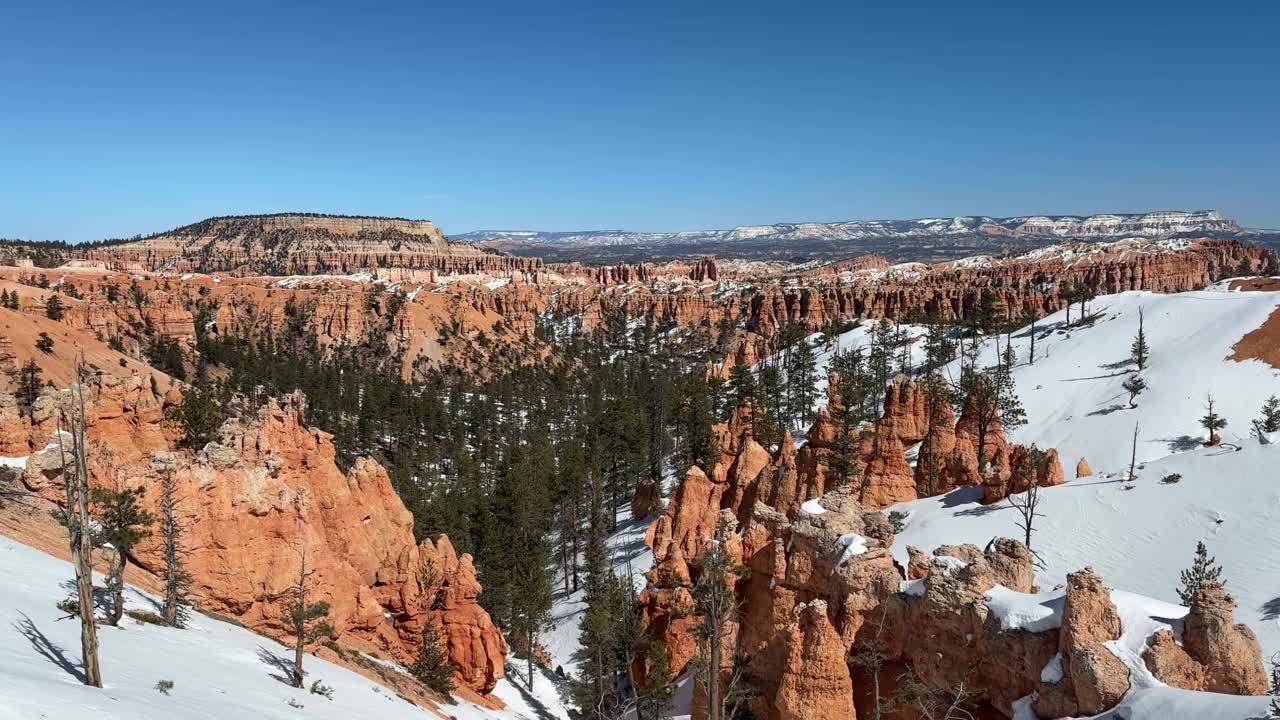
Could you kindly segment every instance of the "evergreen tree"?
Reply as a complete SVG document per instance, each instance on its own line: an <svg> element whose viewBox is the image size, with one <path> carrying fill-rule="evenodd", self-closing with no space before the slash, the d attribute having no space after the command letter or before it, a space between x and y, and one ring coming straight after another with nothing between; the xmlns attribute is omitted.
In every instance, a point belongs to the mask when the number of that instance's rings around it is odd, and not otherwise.
<svg viewBox="0 0 1280 720"><path fill-rule="evenodd" d="M64 315L64 306L59 295L55 293L49 296L45 304L45 311L46 315L49 319L57 321L62 319Z"/></svg>
<svg viewBox="0 0 1280 720"><path fill-rule="evenodd" d="M735 563L723 547L729 531L723 523L717 529L714 543L704 556L702 562L702 571L693 589L695 608L702 621L696 632L698 642L698 655L695 661L694 680L702 689L707 699L709 720L733 720L725 715L725 703L733 697L735 688L724 686L723 669L734 659L722 657L725 635L738 610L737 600L733 588L736 579L749 575L749 570Z"/></svg>
<svg viewBox="0 0 1280 720"><path fill-rule="evenodd" d="M674 680L670 663L670 653L666 644L659 639L649 643L645 652L645 666L647 670L643 687L638 690L636 701L637 720L661 720L666 710L670 707L674 692L671 686Z"/></svg>
<svg viewBox="0 0 1280 720"><path fill-rule="evenodd" d="M1212 445L1217 431L1226 427L1227 423L1226 419L1216 413L1213 396L1210 393L1207 397L1206 413L1200 420L1200 425L1208 432L1208 438L1205 445Z"/></svg>
<svg viewBox="0 0 1280 720"><path fill-rule="evenodd" d="M1122 383L1122 387L1129 395L1129 404L1131 408L1136 407L1136 399L1147 387L1146 382L1136 373L1134 373Z"/></svg>
<svg viewBox="0 0 1280 720"><path fill-rule="evenodd" d="M181 403L171 411L171 418L177 422L183 431L183 437L179 445L186 448L201 449L207 444L217 439L223 420L220 407L211 397L197 389L191 387L182 397Z"/></svg>
<svg viewBox="0 0 1280 720"><path fill-rule="evenodd" d="M294 651L294 659L290 680L293 687L300 688L304 687L304 679L303 660L305 647L323 638L331 638L335 633L328 620L329 605L326 601L312 602L308 599L308 586L314 570L307 567L307 553L305 543L299 554L299 568L295 583L282 609L282 622L293 637Z"/></svg>
<svg viewBox="0 0 1280 720"><path fill-rule="evenodd" d="M40 352L47 354L51 353L55 344L53 339L47 333L42 331L38 335L35 346Z"/></svg>
<svg viewBox="0 0 1280 720"><path fill-rule="evenodd" d="M40 365L33 359L28 359L20 368L17 375L17 382L16 395L19 402L19 408L29 417L44 385Z"/></svg>
<svg viewBox="0 0 1280 720"><path fill-rule="evenodd" d="M139 502L146 491L142 486L133 489L115 490L97 487L91 490L91 510L94 521L94 543L99 547L110 547L112 551L107 580L107 586L112 596L112 605L108 620L110 625L118 625L124 611L123 587L125 571L129 553L136 544L150 535L149 526L155 522L154 516L141 508Z"/></svg>
<svg viewBox="0 0 1280 720"><path fill-rule="evenodd" d="M428 624L424 630L421 645L413 663L409 668L411 674L420 682L432 690L448 698L456 688L453 678L456 669L442 645L434 625Z"/></svg>
<svg viewBox="0 0 1280 720"><path fill-rule="evenodd" d="M995 382L997 397L997 408L998 420L1003 430L1008 432L1026 424L1027 420L1025 411L1017 394L1013 370L1016 364L1016 354L1010 342L1005 347L996 375Z"/></svg>
<svg viewBox="0 0 1280 720"><path fill-rule="evenodd" d="M887 319L878 323L872 332L871 343L868 355L868 363L867 367L871 382L872 401L874 405L874 413L877 418L881 414L883 396L886 388L892 378L894 347L896 337L891 324Z"/></svg>
<svg viewBox="0 0 1280 720"><path fill-rule="evenodd" d="M813 419L812 407L815 398L816 372L816 360L812 346L807 338L803 338L793 346L787 360L786 375L788 386L788 396L791 400L791 404L787 409L788 420L797 419L806 424Z"/></svg>
<svg viewBox="0 0 1280 720"><path fill-rule="evenodd" d="M949 328L942 322L931 322L928 326L924 343L925 355L925 374L931 374L938 370L954 359L956 352L955 342L949 338Z"/></svg>
<svg viewBox="0 0 1280 720"><path fill-rule="evenodd" d="M1150 352L1145 336L1144 327L1143 309L1139 307L1139 325L1137 333L1131 347L1131 354L1138 371L1144 370L1148 360Z"/></svg>
<svg viewBox="0 0 1280 720"><path fill-rule="evenodd" d="M1273 394L1264 401L1261 411L1262 416L1253 421L1254 430L1258 435L1262 435L1280 432L1280 398Z"/></svg>
<svg viewBox="0 0 1280 720"><path fill-rule="evenodd" d="M1193 605L1202 587L1209 583L1225 585L1225 581L1220 579L1224 568L1216 564L1216 559L1208 555L1207 548L1203 542L1198 542L1192 566L1180 573L1181 586L1177 591L1180 600L1183 605L1189 607Z"/></svg>

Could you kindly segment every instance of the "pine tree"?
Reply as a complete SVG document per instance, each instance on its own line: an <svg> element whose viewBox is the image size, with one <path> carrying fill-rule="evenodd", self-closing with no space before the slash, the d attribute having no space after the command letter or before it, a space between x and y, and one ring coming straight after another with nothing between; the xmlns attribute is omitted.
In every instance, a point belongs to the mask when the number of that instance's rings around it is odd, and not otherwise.
<svg viewBox="0 0 1280 720"><path fill-rule="evenodd" d="M294 658L290 680L293 687L300 688L304 687L304 677L303 660L305 647L323 638L333 637L334 631L327 619L329 612L329 605L326 601L312 602L308 601L308 584L314 573L313 569L308 568L305 538L299 554L299 568L293 588L288 594L288 598L282 608L282 621L293 638Z"/></svg>
<svg viewBox="0 0 1280 720"><path fill-rule="evenodd" d="M424 630L421 645L413 663L409 668L411 674L419 681L432 690L446 697L450 696L456 688L453 678L456 668L443 648L434 625L429 623Z"/></svg>
<svg viewBox="0 0 1280 720"><path fill-rule="evenodd" d="M1146 382L1136 373L1134 373L1122 383L1122 387L1129 395L1129 404L1131 408L1136 407L1136 399L1147 387Z"/></svg>
<svg viewBox="0 0 1280 720"><path fill-rule="evenodd" d="M1226 584L1221 578L1223 568L1216 564L1216 559L1208 555L1207 548L1203 542L1198 542L1192 566L1181 573L1181 586L1177 592L1182 604L1188 607L1192 606L1202 587L1207 583Z"/></svg>
<svg viewBox="0 0 1280 720"><path fill-rule="evenodd" d="M1261 411L1262 417L1253 421L1254 430L1259 436L1280 432L1280 397L1272 395L1264 401Z"/></svg>
<svg viewBox="0 0 1280 720"><path fill-rule="evenodd" d="M788 356L786 371L788 394L792 404L787 408L788 419L798 419L804 423L810 422L813 416L812 408L815 397L816 373L816 360L812 346L807 338L802 338L794 346Z"/></svg>
<svg viewBox="0 0 1280 720"><path fill-rule="evenodd" d="M645 652L645 666L647 670L643 686L637 691L636 706L637 720L661 720L665 711L670 707L674 693L671 685L674 680L670 663L670 652L666 644L660 640L650 642Z"/></svg>
<svg viewBox="0 0 1280 720"><path fill-rule="evenodd" d="M33 359L29 359L21 367L18 372L16 394L19 401L19 408L29 417L44 385L40 365Z"/></svg>
<svg viewBox="0 0 1280 720"><path fill-rule="evenodd" d="M882 399L886 388L892 378L892 365L894 350L895 337L892 326L886 318L880 321L872 331L871 344L868 356L868 366L875 417L879 416L881 412Z"/></svg>
<svg viewBox="0 0 1280 720"><path fill-rule="evenodd" d="M47 333L43 331L39 333L34 346L41 352L47 354L51 353L55 345L54 341Z"/></svg>
<svg viewBox="0 0 1280 720"><path fill-rule="evenodd" d="M1139 325L1137 333L1131 347L1131 353L1132 359L1136 366L1138 371L1144 370L1148 360L1150 352L1145 336L1144 327L1144 320L1142 308L1140 306L1139 311Z"/></svg>
<svg viewBox="0 0 1280 720"><path fill-rule="evenodd" d="M1016 390L1016 383L1013 372L1016 362L1016 354L1011 343L1007 343L997 370L995 381L998 420L1003 430L1007 432L1027 424L1026 414Z"/></svg>
<svg viewBox="0 0 1280 720"><path fill-rule="evenodd" d="M145 493L145 487L120 490L97 488L91 489L91 501L93 518L95 522L94 541L98 547L110 547L113 552L106 583L112 595L112 606L108 621L112 625L118 625L124 611L123 587L125 571L129 553L136 544L150 535L149 526L155 522L154 516L141 508L139 502Z"/></svg>
<svg viewBox="0 0 1280 720"><path fill-rule="evenodd" d="M955 344L949 337L949 328L943 322L931 322L928 327L924 343L925 357L925 374L930 374L938 370L955 358L956 351Z"/></svg>
<svg viewBox="0 0 1280 720"><path fill-rule="evenodd" d="M47 299L45 305L45 311L46 315L49 319L57 321L62 319L64 315L64 307L59 294L52 294Z"/></svg>
<svg viewBox="0 0 1280 720"><path fill-rule="evenodd" d="M217 439L223 420L220 407L210 396L195 388L191 388L182 397L181 403L172 410L171 418L179 424L184 434L178 446L193 449L201 449L207 444Z"/></svg>
<svg viewBox="0 0 1280 720"><path fill-rule="evenodd" d="M738 610L737 599L733 589L735 578L741 578L748 573L747 569L736 564L723 547L729 532L728 526L721 521L713 544L703 557L701 573L693 589L695 608L703 620L697 630L698 656L695 661L694 680L703 689L708 705L708 720L732 720L724 715L724 703L732 694L733 687L724 687L722 672L730 658L722 657L725 635Z"/></svg>
<svg viewBox="0 0 1280 720"><path fill-rule="evenodd" d="M1207 397L1207 412L1200 420L1200 425L1209 433L1205 445L1214 445L1216 432L1226 427L1227 423L1226 419L1216 413L1213 396L1210 393Z"/></svg>

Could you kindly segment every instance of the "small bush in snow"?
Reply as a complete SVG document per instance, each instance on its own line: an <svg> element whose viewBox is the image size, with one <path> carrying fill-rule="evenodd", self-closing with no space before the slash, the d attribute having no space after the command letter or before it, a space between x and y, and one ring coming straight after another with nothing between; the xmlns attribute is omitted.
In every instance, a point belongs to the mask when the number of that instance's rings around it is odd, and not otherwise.
<svg viewBox="0 0 1280 720"><path fill-rule="evenodd" d="M323 684L321 680L317 679L312 684L310 687L310 694L319 695L331 700L333 699L333 689L329 686Z"/></svg>
<svg viewBox="0 0 1280 720"><path fill-rule="evenodd" d="M1160 482L1164 484L1173 484L1179 482L1182 478L1181 474L1177 473L1172 473L1163 477Z"/></svg>
<svg viewBox="0 0 1280 720"><path fill-rule="evenodd" d="M157 681L154 687L157 691L164 695L169 695L174 686L174 682L171 680L162 680Z"/></svg>
<svg viewBox="0 0 1280 720"><path fill-rule="evenodd" d="M888 513L888 521L894 534L900 534L905 528L905 523L908 516L905 512L895 510Z"/></svg>
<svg viewBox="0 0 1280 720"><path fill-rule="evenodd" d="M149 624L163 626L168 625L161 616L154 612L142 610L126 610L125 614L140 624Z"/></svg>
<svg viewBox="0 0 1280 720"><path fill-rule="evenodd" d="M80 617L80 608L78 599L74 597L67 597L56 604L57 608L66 614L66 618L76 618Z"/></svg>
<svg viewBox="0 0 1280 720"><path fill-rule="evenodd" d="M287 705L296 709L303 709L305 706L293 698L289 698L286 702Z"/></svg>

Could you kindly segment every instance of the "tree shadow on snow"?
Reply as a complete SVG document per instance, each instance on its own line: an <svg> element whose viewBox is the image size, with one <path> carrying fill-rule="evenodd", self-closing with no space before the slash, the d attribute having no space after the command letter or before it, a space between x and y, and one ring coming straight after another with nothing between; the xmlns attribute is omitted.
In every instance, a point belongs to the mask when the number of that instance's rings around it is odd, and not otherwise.
<svg viewBox="0 0 1280 720"><path fill-rule="evenodd" d="M270 677L284 684L292 686L293 668L293 661L285 656L280 655L264 646L260 645L257 653L259 660L279 673L269 673Z"/></svg>
<svg viewBox="0 0 1280 720"><path fill-rule="evenodd" d="M507 674L510 679L509 685L517 690L526 704L536 713L537 720L558 720L557 716L551 713L542 702L530 692L523 682L527 682L528 678L518 672L513 672L508 667ZM541 679L543 683L553 683L543 672L541 668L535 667L537 675L545 675Z"/></svg>
<svg viewBox="0 0 1280 720"><path fill-rule="evenodd" d="M1260 608L1262 612L1262 619L1268 621L1280 618L1280 597L1276 597L1264 603Z"/></svg>
<svg viewBox="0 0 1280 720"><path fill-rule="evenodd" d="M1095 380L1106 379L1124 376L1130 373L1122 371L1105 375L1092 376L1075 378L1065 378L1060 380L1060 382L1073 382Z"/></svg>
<svg viewBox="0 0 1280 720"><path fill-rule="evenodd" d="M952 508L977 503L982 499L983 491L981 487L977 486L970 486L957 489L943 496L942 508Z"/></svg>
<svg viewBox="0 0 1280 720"><path fill-rule="evenodd" d="M82 683L86 680L82 663L73 660L66 656L62 648L50 640L34 623L25 613L21 613L24 620L13 623L13 627L31 643L33 649L40 655Z"/></svg>
<svg viewBox="0 0 1280 720"><path fill-rule="evenodd" d="M1201 438L1188 435L1184 435L1174 438L1163 438L1158 441L1167 443L1170 452L1187 452L1195 449L1201 446L1203 442Z"/></svg>
<svg viewBox="0 0 1280 720"><path fill-rule="evenodd" d="M1125 358L1115 362L1102 364L1098 365L1099 369L1116 370L1127 367L1134 364L1133 358Z"/></svg>
<svg viewBox="0 0 1280 720"><path fill-rule="evenodd" d="M1125 404L1115 404L1104 408L1100 408L1087 414L1090 416L1099 416L1108 415L1128 408L1129 406Z"/></svg>
<svg viewBox="0 0 1280 720"><path fill-rule="evenodd" d="M113 601L110 591L102 587L94 586L93 591L93 596L95 612L101 612L105 614L110 614L113 606ZM60 583L60 587L74 598L77 597L78 591L75 579L69 579Z"/></svg>
<svg viewBox="0 0 1280 720"><path fill-rule="evenodd" d="M1010 508L1009 505L1002 503L994 503L987 505L979 504L961 511L954 514L958 517L963 516L981 517L1001 510Z"/></svg>

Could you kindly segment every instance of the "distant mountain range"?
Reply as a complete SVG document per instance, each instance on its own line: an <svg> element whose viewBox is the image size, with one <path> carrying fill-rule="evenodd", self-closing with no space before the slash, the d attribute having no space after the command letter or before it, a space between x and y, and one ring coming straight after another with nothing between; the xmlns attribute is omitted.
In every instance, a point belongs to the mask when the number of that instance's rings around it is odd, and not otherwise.
<svg viewBox="0 0 1280 720"><path fill-rule="evenodd" d="M541 257L549 261L613 262L670 259L710 254L755 259L827 259L874 252L895 260L943 260L979 253L1022 252L1066 239L1102 241L1131 237L1233 237L1260 234L1244 228L1214 210L1197 211L1162 211L1136 214L1052 215L1007 217L971 216L898 220L874 220L821 223L814 222L735 227L731 229L664 232L634 232L622 230L554 232L519 230L471 232L450 237L454 240L463 240L517 255Z"/></svg>

